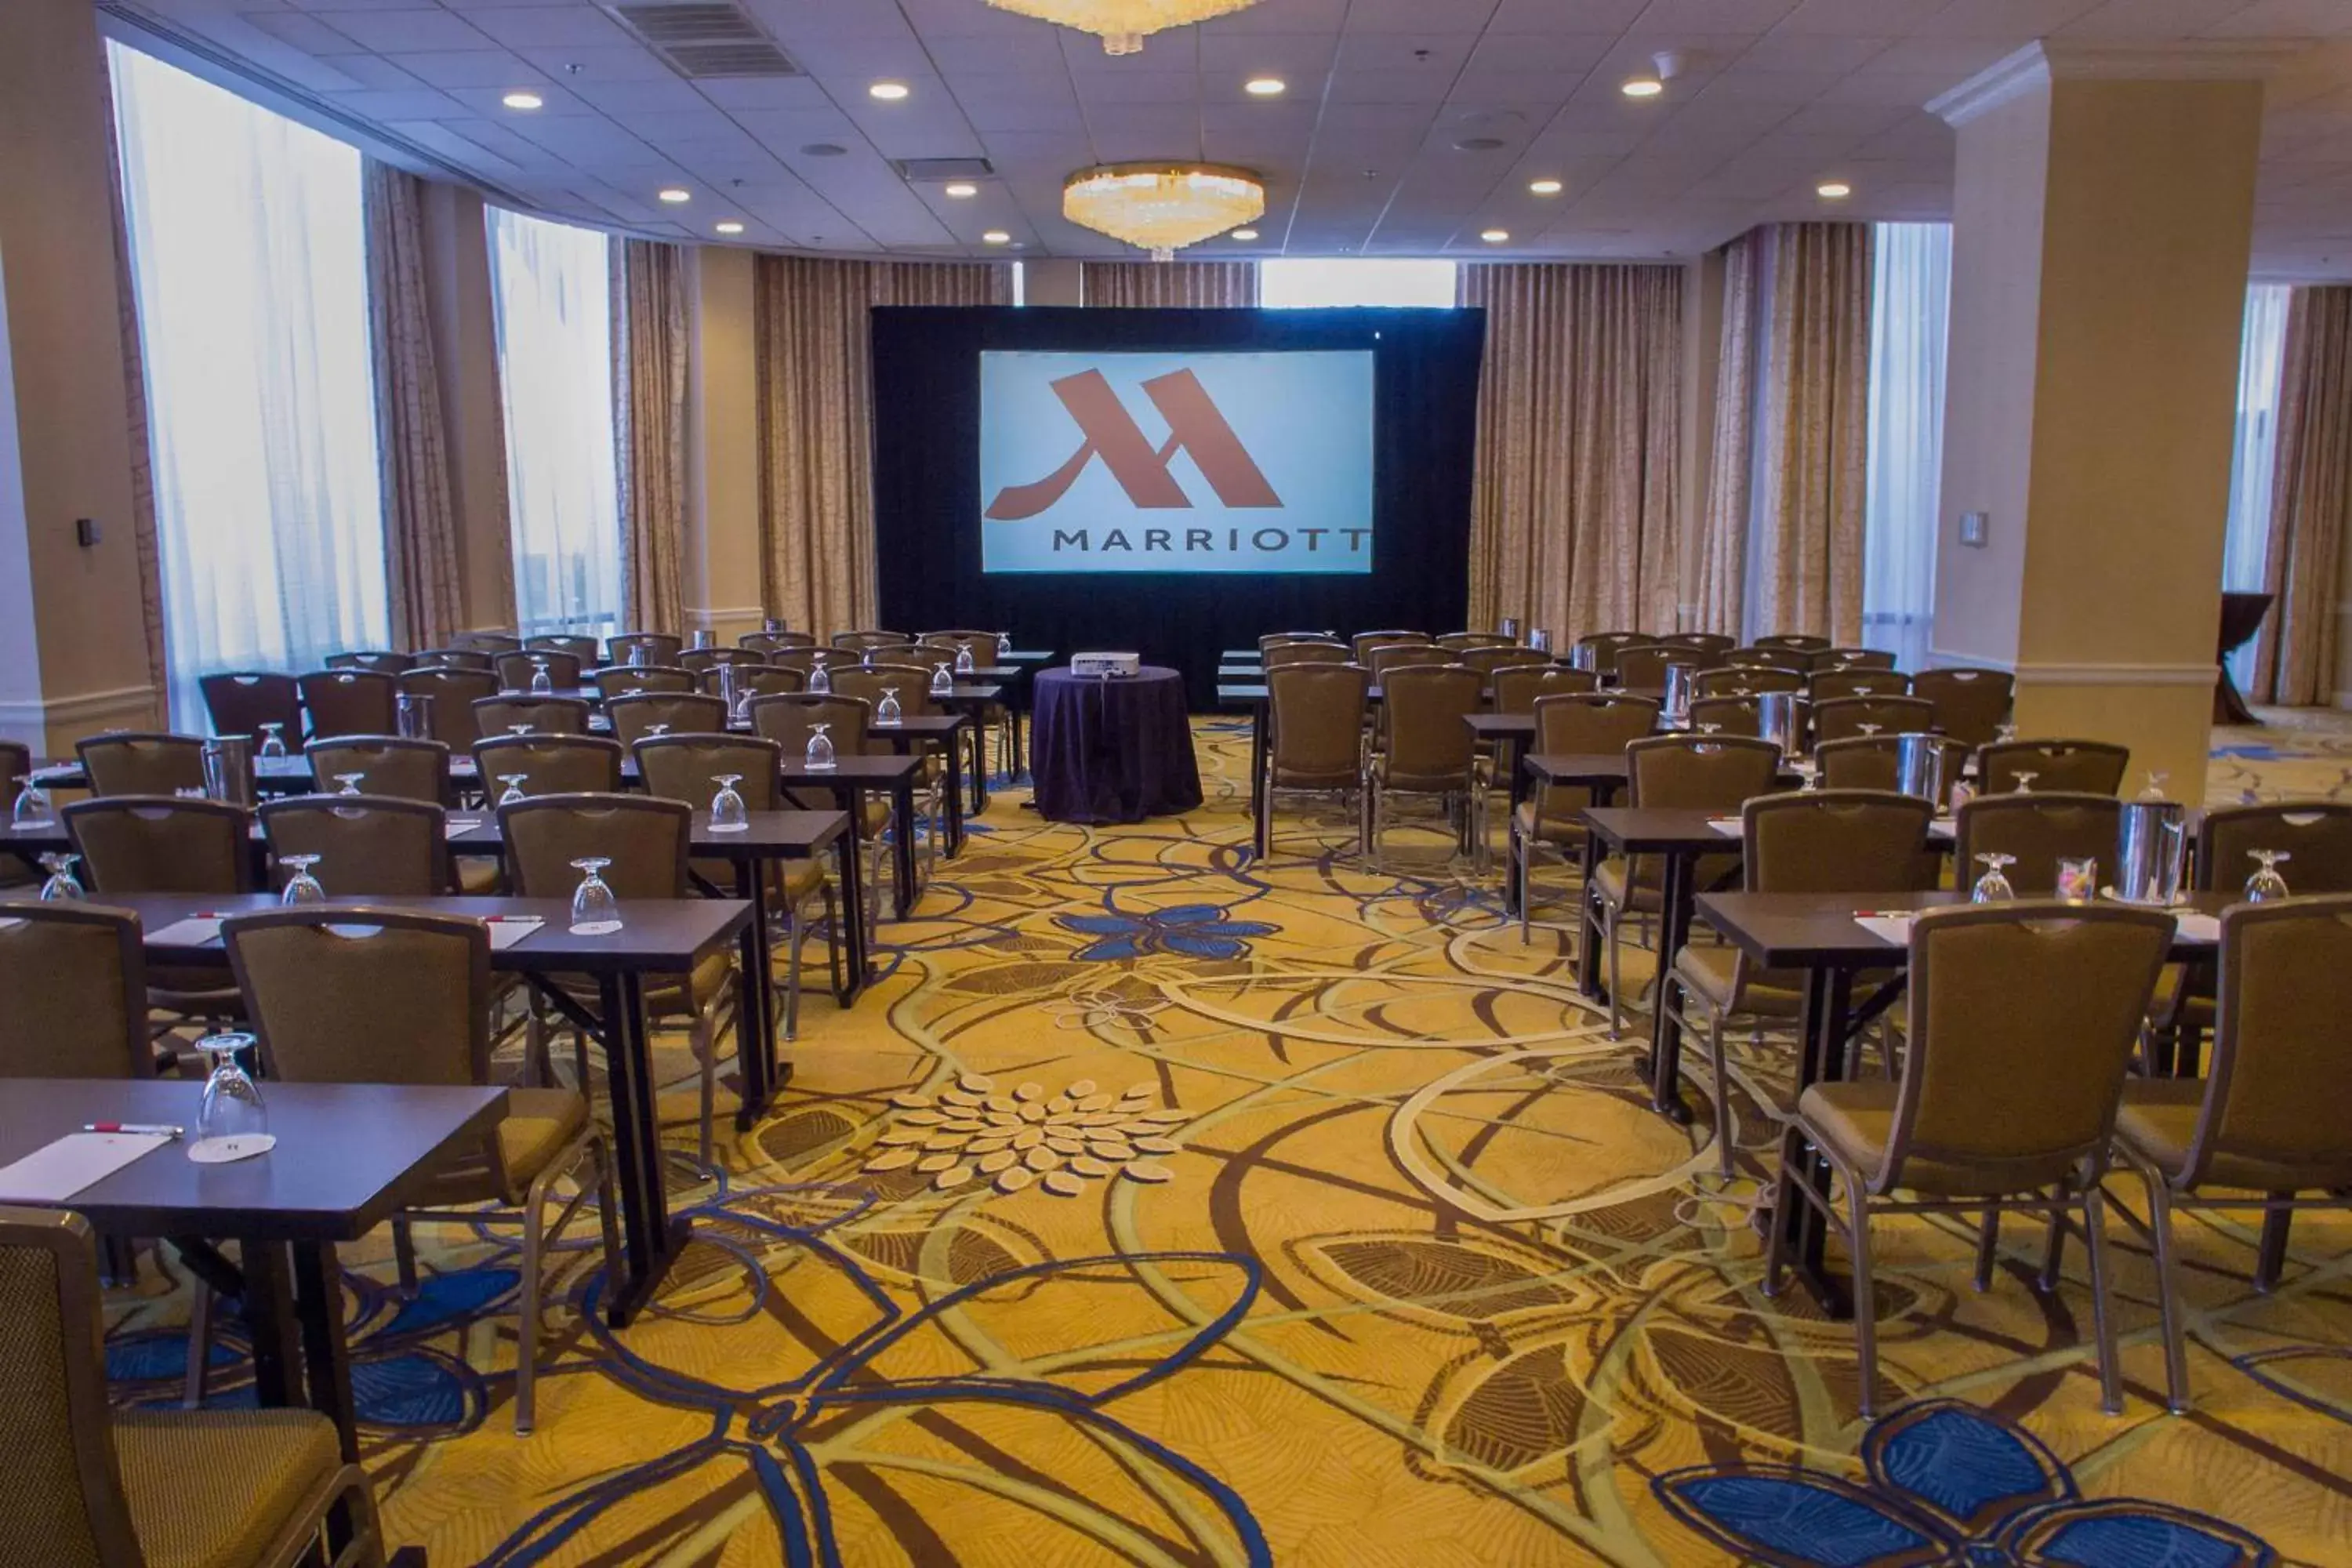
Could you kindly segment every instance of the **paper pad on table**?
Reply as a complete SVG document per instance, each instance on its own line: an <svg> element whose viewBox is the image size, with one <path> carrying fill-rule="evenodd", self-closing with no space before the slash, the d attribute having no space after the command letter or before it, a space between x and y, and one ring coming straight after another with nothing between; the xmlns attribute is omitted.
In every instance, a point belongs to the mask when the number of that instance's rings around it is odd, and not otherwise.
<svg viewBox="0 0 2352 1568"><path fill-rule="evenodd" d="M1738 837L1743 831L1743 819L1738 816L1713 817L1708 819L1708 827L1720 834Z"/></svg>
<svg viewBox="0 0 2352 1568"><path fill-rule="evenodd" d="M218 940L222 921L216 917L189 917L152 933L147 939L150 942L164 946L199 946Z"/></svg>
<svg viewBox="0 0 2352 1568"><path fill-rule="evenodd" d="M2218 942L2220 937L2220 918L2216 915L2191 911L2177 914L2176 920L2179 934L2185 940L2202 942Z"/></svg>
<svg viewBox="0 0 2352 1568"><path fill-rule="evenodd" d="M1856 915L1857 923L1882 939L1896 945L1907 946L1913 920L1910 915Z"/></svg>
<svg viewBox="0 0 2352 1568"><path fill-rule="evenodd" d="M499 917L488 921L492 951L501 951L515 945L541 929L545 922L541 919L530 917Z"/></svg>
<svg viewBox="0 0 2352 1568"><path fill-rule="evenodd" d="M172 1141L164 1135L75 1132L61 1137L0 1169L0 1202L61 1203L143 1155Z"/></svg>

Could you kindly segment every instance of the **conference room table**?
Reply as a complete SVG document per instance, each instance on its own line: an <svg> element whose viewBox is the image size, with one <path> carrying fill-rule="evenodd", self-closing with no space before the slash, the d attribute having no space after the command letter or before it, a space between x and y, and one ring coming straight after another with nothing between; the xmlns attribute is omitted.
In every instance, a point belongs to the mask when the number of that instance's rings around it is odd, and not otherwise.
<svg viewBox="0 0 2352 1568"><path fill-rule="evenodd" d="M569 900L450 896L428 898L329 899L328 904L541 922L520 939L490 952L492 971L523 977L539 995L598 1045L605 1056L624 1255L623 1279L614 1282L605 1302L608 1321L625 1326L651 1296L689 1239L689 1223L668 1215L644 992L658 977L688 974L698 959L727 943L741 946L753 917L749 901L719 899L620 900L621 930L599 936L572 931ZM217 934L202 934L180 923L281 907L275 894L105 894L99 901L139 915L149 964L227 968L226 952ZM772 1092L764 1051L741 1054L746 1100L763 1103ZM556 982L580 976L592 978L597 990L593 1006L574 997Z"/></svg>
<svg viewBox="0 0 2352 1568"><path fill-rule="evenodd" d="M264 1407L310 1406L333 1422L344 1462L360 1459L337 1245L355 1242L424 1194L436 1169L475 1150L509 1111L504 1087L266 1083L262 1089L274 1146L260 1156L202 1165L188 1159L188 1137L163 1143L52 1205L80 1214L99 1235L122 1240L170 1237L205 1284L237 1300L249 1338L256 1397ZM0 1163L13 1163L89 1124L119 1123L196 1127L204 1083L185 1079L14 1079L0 1100ZM239 1258L234 1264L212 1244L236 1241Z"/></svg>

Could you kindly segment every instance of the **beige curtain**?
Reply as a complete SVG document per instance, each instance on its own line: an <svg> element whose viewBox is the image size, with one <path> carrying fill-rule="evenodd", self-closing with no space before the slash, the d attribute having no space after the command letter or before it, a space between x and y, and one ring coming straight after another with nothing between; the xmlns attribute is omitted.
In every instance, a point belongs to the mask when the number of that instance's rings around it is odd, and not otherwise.
<svg viewBox="0 0 2352 1568"><path fill-rule="evenodd" d="M676 245L630 239L612 246L613 344L616 473L620 501L624 609L631 630L676 633L682 628L683 606L680 558L686 501L687 322L683 254Z"/></svg>
<svg viewBox="0 0 2352 1568"><path fill-rule="evenodd" d="M768 614L782 616L793 628L828 633L873 625L877 616L871 481L869 311L877 306L1010 304L1011 271L1002 265L875 262L762 256L755 263L755 314L762 535L762 599Z"/></svg>
<svg viewBox="0 0 2352 1568"><path fill-rule="evenodd" d="M1766 348L1757 460L1752 577L1759 602L1748 609L1751 621L1763 632L1823 634L1844 645L1860 640L1874 242L1869 225L1809 223L1768 227Z"/></svg>
<svg viewBox="0 0 2352 1568"><path fill-rule="evenodd" d="M1460 302L1486 309L1486 353L1480 386L1470 552L1470 625L1510 615L1566 639L1595 630L1674 630L1677 599L1675 542L1683 277L1677 267L1472 263L1460 269Z"/></svg>
<svg viewBox="0 0 2352 1568"><path fill-rule="evenodd" d="M1088 262L1081 263L1081 300L1087 307L1164 308L1254 308L1259 304L1258 269L1255 262Z"/></svg>
<svg viewBox="0 0 2352 1568"><path fill-rule="evenodd" d="M462 626L460 546L453 500L447 441L426 294L421 207L423 181L371 158L365 162L364 195L368 276L391 636L396 647L410 648L441 647Z"/></svg>
<svg viewBox="0 0 2352 1568"><path fill-rule="evenodd" d="M110 77L101 51L99 80L108 142L109 186L121 343L126 394L126 416L131 493L131 533L140 578L146 665L152 687L156 728L169 727L170 690L150 434L142 348L134 276L131 269Z"/></svg>
<svg viewBox="0 0 2352 1568"><path fill-rule="evenodd" d="M2274 599L2259 646L2253 700L2290 706L2323 704L2332 700L2336 687L2337 584L2346 531L2352 522L2352 287L2299 288L2292 292L2284 338L2264 584Z"/></svg>
<svg viewBox="0 0 2352 1568"><path fill-rule="evenodd" d="M1697 623L1692 629L1735 637L1741 636L1745 596L1748 531L1752 507L1753 436L1756 387L1755 361L1763 234L1759 229L1727 246L1717 388L1712 418L1712 454L1701 523Z"/></svg>

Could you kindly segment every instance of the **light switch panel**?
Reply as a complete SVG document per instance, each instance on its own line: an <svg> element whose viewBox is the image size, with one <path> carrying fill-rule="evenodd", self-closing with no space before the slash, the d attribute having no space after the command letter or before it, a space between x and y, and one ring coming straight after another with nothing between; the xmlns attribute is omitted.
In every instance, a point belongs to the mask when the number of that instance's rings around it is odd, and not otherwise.
<svg viewBox="0 0 2352 1568"><path fill-rule="evenodd" d="M1964 513L1958 520L1958 542L1965 547L1984 548L1987 542L1988 513L1979 510Z"/></svg>

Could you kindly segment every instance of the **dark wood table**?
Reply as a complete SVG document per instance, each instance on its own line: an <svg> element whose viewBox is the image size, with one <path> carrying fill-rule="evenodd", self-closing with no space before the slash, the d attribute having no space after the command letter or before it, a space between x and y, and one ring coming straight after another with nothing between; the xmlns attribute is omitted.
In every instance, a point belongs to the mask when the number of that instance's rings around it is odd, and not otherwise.
<svg viewBox="0 0 2352 1568"><path fill-rule="evenodd" d="M833 769L811 770L803 759L785 758L779 777L783 788L797 792L795 798L805 800L810 790L827 790L838 808L849 815L854 837L864 838L863 798L869 794L887 793L892 802L895 913L899 920L910 918L919 893L915 884L913 786L921 767L921 759L909 753L839 756ZM865 918L861 905L856 913L861 925Z"/></svg>
<svg viewBox="0 0 2352 1568"><path fill-rule="evenodd" d="M614 1283L607 1302L608 1320L625 1325L652 1294L688 1239L688 1224L667 1214L644 994L649 977L688 974L697 960L720 944L740 942L753 916L750 903L735 900L622 900L623 931L607 935L579 935L570 931L570 900L454 897L329 900L329 903L474 916L536 916L544 922L530 937L489 955L494 972L525 976L541 996L598 1044L606 1055L626 1276ZM139 914L150 963L226 967L226 952L218 939L194 946L161 943L155 936L183 919L278 908L275 895L135 894L106 896L101 901ZM591 976L598 989L593 1013L552 982L557 976ZM744 1074L760 1071L759 1052L744 1054Z"/></svg>
<svg viewBox="0 0 2352 1568"><path fill-rule="evenodd" d="M1801 1021L1797 1089L1842 1077L1852 1036L1899 998L1909 952L1857 923L1857 912L1940 908L1969 902L1962 890L1906 893L1700 893L1695 912L1755 964L1772 968L1805 970L1808 977ZM1833 1316L1851 1317L1854 1307L1849 1284L1829 1273L1825 1265L1827 1227L1812 1205L1798 1203L1791 1213L1771 1216L1791 1244L1787 1251L1811 1294ZM1783 1158L1800 1160L1805 1175L1826 1196L1832 1173L1827 1163L1807 1150L1792 1124L1785 1135ZM1857 1012L1853 999L1856 974L1865 971L1892 971L1895 978L1874 997L1867 1011ZM2217 944L2177 932L2170 955L2176 962L2211 963ZM2190 894L2182 910L2216 916L2241 898L2235 893Z"/></svg>
<svg viewBox="0 0 2352 1568"><path fill-rule="evenodd" d="M947 693L931 693L931 701L964 718L971 769L971 813L976 816L985 812L989 799L984 716L987 708L1005 700L1005 689L1003 683L972 679L954 682Z"/></svg>
<svg viewBox="0 0 2352 1568"><path fill-rule="evenodd" d="M267 1154L230 1163L201 1166L187 1159L187 1138L155 1149L63 1202L103 1235L122 1238L167 1237L237 1241L241 1262L233 1269L213 1253L210 1271L238 1298L250 1337L258 1403L274 1408L307 1404L334 1422L345 1462L359 1458L336 1245L356 1241L422 1194L422 1185L446 1159L471 1150L508 1112L504 1088L267 1083L262 1089L275 1147ZM18 1079L0 1098L0 1163L13 1162L90 1122L178 1123L194 1135L203 1088L201 1080Z"/></svg>
<svg viewBox="0 0 2352 1568"><path fill-rule="evenodd" d="M964 844L962 769L957 755L958 737L970 726L962 713L908 716L895 726L869 725L868 740L885 742L899 755L911 755L918 750L940 752L946 763L944 780L949 820L944 852L950 858L960 854Z"/></svg>

